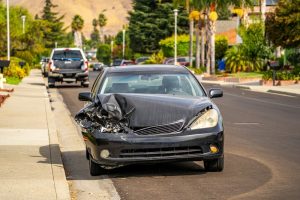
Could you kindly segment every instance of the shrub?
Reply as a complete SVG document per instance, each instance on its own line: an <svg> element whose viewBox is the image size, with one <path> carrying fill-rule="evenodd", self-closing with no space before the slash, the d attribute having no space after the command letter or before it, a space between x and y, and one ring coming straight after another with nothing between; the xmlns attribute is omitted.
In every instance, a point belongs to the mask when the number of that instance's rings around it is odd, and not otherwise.
<svg viewBox="0 0 300 200"><path fill-rule="evenodd" d="M215 55L216 61L221 60L225 55L228 48L228 39L224 36L216 36L215 45Z"/></svg>
<svg viewBox="0 0 300 200"><path fill-rule="evenodd" d="M164 55L161 49L158 53L156 53L152 54L148 60L144 62L146 63L144 64L162 64L164 60Z"/></svg>
<svg viewBox="0 0 300 200"><path fill-rule="evenodd" d="M189 49L189 35L179 35L177 39L177 53L179 56L183 56L188 55ZM174 36L170 37L169 37L160 41L159 44L163 52L163 54L167 57L173 57L174 55Z"/></svg>
<svg viewBox="0 0 300 200"><path fill-rule="evenodd" d="M28 70L23 69L19 66L13 63L8 67L4 68L3 75L9 77L13 77L21 79L25 77L29 72L26 71Z"/></svg>
<svg viewBox="0 0 300 200"><path fill-rule="evenodd" d="M107 65L109 65L111 61L111 54L110 45L106 44L103 44L99 46L97 50L97 56L96 54L97 59Z"/></svg>
<svg viewBox="0 0 300 200"><path fill-rule="evenodd" d="M235 46L231 48L226 52L225 60L226 58L226 66L227 70L228 70L234 73L238 71L245 71L247 68L247 63L246 59L241 50L241 48Z"/></svg>
<svg viewBox="0 0 300 200"><path fill-rule="evenodd" d="M34 61L34 57L30 51L19 51L16 53L16 57L17 57L23 60L27 63L31 65Z"/></svg>

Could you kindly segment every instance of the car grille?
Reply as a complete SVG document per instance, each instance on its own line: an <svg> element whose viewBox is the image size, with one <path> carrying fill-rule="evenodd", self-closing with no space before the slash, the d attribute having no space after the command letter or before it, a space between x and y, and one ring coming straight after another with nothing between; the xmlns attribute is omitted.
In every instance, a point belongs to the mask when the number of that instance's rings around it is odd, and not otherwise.
<svg viewBox="0 0 300 200"><path fill-rule="evenodd" d="M121 151L120 156L122 158L145 158L143 157L150 158L154 158L171 157L182 156L197 155L202 154L202 150L200 146L188 146L184 147L171 147L159 148L139 149L125 149Z"/></svg>
<svg viewBox="0 0 300 200"><path fill-rule="evenodd" d="M134 132L137 134L140 135L155 135L164 134L168 134L180 131L183 125L183 121L179 121L174 123L169 124L156 126L144 128L140 129Z"/></svg>

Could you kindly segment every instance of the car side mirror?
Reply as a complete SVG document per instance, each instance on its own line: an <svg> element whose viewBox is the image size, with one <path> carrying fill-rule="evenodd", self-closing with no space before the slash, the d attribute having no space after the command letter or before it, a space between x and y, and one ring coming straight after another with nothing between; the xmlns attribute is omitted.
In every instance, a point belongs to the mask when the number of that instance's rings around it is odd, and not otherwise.
<svg viewBox="0 0 300 200"><path fill-rule="evenodd" d="M83 93L79 93L78 99L81 101L92 101L93 99L92 100L92 95L91 94L93 93L89 92L81 92Z"/></svg>
<svg viewBox="0 0 300 200"><path fill-rule="evenodd" d="M209 92L209 97L212 98L216 98L223 97L223 91L220 89L211 89Z"/></svg>

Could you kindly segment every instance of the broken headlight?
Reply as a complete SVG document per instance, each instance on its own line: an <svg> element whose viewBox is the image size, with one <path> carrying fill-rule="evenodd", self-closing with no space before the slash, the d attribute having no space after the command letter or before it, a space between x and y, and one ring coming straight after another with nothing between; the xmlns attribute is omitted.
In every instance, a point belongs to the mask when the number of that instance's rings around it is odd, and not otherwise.
<svg viewBox="0 0 300 200"><path fill-rule="evenodd" d="M207 128L211 128L216 126L218 122L218 118L219 119L217 110L213 109L210 109L196 119L190 126L191 130Z"/></svg>

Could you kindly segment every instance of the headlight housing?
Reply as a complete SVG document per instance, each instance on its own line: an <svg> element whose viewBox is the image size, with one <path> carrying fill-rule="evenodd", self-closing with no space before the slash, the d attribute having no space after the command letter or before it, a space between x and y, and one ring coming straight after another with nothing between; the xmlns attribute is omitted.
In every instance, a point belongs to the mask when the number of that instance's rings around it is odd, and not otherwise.
<svg viewBox="0 0 300 200"><path fill-rule="evenodd" d="M219 118L217 110L213 109L210 109L196 119L190 126L191 130L207 128L211 128L216 126L218 122Z"/></svg>

